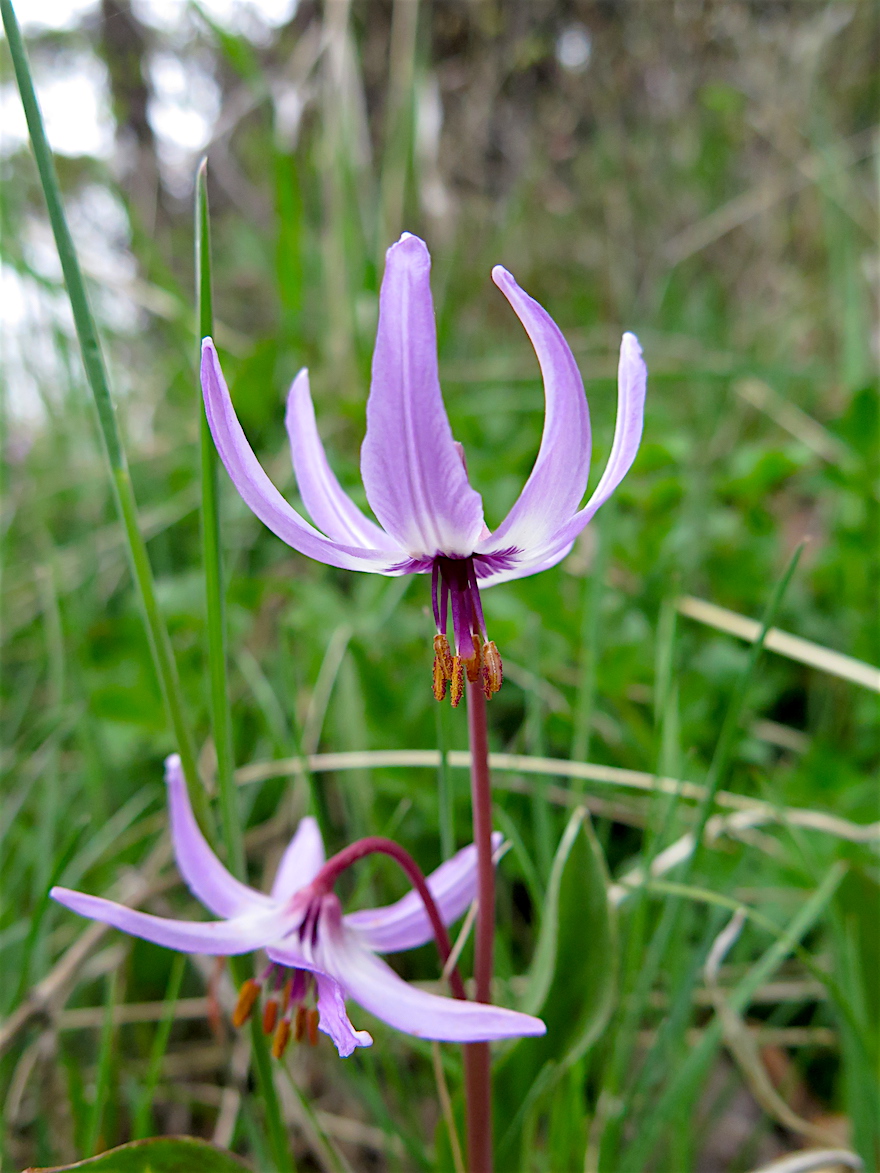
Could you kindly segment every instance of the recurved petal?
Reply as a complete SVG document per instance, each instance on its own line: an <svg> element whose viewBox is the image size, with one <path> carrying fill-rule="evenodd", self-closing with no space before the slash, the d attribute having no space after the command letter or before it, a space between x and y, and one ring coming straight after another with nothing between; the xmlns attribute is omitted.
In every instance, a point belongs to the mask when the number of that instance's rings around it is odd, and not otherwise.
<svg viewBox="0 0 880 1173"><path fill-rule="evenodd" d="M274 902L287 899L311 882L325 861L325 852L319 826L314 818L308 816L301 819L296 832L282 856L271 890L271 896Z"/></svg>
<svg viewBox="0 0 880 1173"><path fill-rule="evenodd" d="M324 941L324 956L328 967L344 987L352 999L377 1017L399 1030L420 1038L457 1042L470 1042L545 1034L546 1027L540 1019L496 1006L434 995L410 985L399 978L387 964L359 944L352 934L344 933Z"/></svg>
<svg viewBox="0 0 880 1173"><path fill-rule="evenodd" d="M498 529L477 547L480 552L513 547L526 551L539 547L552 538L561 524L568 521L579 505L586 489L590 464L591 434L587 401L581 377L573 355L560 330L540 304L523 291L505 268L497 265L492 272L493 279L509 301L533 344L543 376L545 399L545 417L540 449L531 473L518 499Z"/></svg>
<svg viewBox="0 0 880 1173"><path fill-rule="evenodd" d="M346 1011L343 992L338 982L326 975L317 972L314 974L318 990L319 1029L330 1037L336 1046L341 1057L347 1057L358 1047L372 1046L373 1040L368 1031L354 1030Z"/></svg>
<svg viewBox="0 0 880 1173"><path fill-rule="evenodd" d="M349 914L343 919L346 927L357 932L363 942L369 949L382 953L391 953L419 946L433 938L433 931L422 901L416 891L411 891L393 905L381 908L364 910ZM475 845L469 845L437 868L426 880L437 905L441 918L446 925L451 924L465 912L475 896L477 859ZM493 836L493 848L497 849L504 837L497 831Z"/></svg>
<svg viewBox="0 0 880 1173"><path fill-rule="evenodd" d="M585 506L559 527L554 535L543 545L519 554L510 568L492 574L481 580L483 587L533 574L553 566L565 556L574 540L601 506L608 500L632 465L637 453L642 433L647 376L647 370L637 338L631 333L625 333L622 338L618 371L618 406L614 437L608 461L598 484ZM494 534L491 540L482 544L488 548L480 553L494 551L496 544Z"/></svg>
<svg viewBox="0 0 880 1173"><path fill-rule="evenodd" d="M192 922L163 918L133 910L109 900L54 886L49 893L52 898L80 915L103 922L124 932L169 948L186 952L214 955L228 955L244 953L267 945L284 934L290 925L291 917L277 910L248 913L232 919L209 922Z"/></svg>
<svg viewBox="0 0 880 1173"><path fill-rule="evenodd" d="M430 258L424 242L406 232L388 251L381 290L378 328L373 360L371 389L367 407L367 429L361 455L362 476L369 504L385 531L414 558L432 557L437 553L470 555L483 528L482 498L470 487L464 465L455 444L442 399L438 374L435 321L429 280Z"/></svg>
<svg viewBox="0 0 880 1173"><path fill-rule="evenodd" d="M235 413L212 340L205 337L202 346L201 378L207 418L217 450L237 490L251 510L280 538L299 552L327 564L348 569L388 573L401 559L398 551L393 558L383 551L338 543L322 535L292 508L268 478L250 447Z"/></svg>
<svg viewBox="0 0 880 1173"><path fill-rule="evenodd" d="M173 753L166 760L166 778L172 839L178 870L192 893L215 915L230 918L249 912L272 908L275 903L264 894L242 883L229 873L206 842L192 811L179 756Z"/></svg>
<svg viewBox="0 0 880 1173"><path fill-rule="evenodd" d="M366 517L341 487L327 460L317 427L307 371L303 368L296 377L289 392L285 421L290 443L293 465L302 500L315 525L333 541L376 549L388 549L400 561L400 552L380 527Z"/></svg>

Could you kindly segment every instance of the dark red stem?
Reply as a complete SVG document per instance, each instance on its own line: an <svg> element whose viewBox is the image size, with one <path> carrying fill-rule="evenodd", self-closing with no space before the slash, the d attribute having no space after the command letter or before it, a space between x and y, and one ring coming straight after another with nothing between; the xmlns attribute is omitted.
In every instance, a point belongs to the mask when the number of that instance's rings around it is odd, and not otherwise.
<svg viewBox="0 0 880 1173"><path fill-rule="evenodd" d="M379 853L388 855L398 863L422 899L433 930L441 963L445 967L451 953L451 944L447 929L441 918L435 902L421 870L407 851L394 841L384 837L372 836L357 841L330 858L323 866L313 881L312 886L317 894L329 893L339 876L354 863L370 854ZM455 998L466 999L463 982L456 966L447 976Z"/></svg>
<svg viewBox="0 0 880 1173"><path fill-rule="evenodd" d="M495 908L495 882L492 848L491 782L489 770L486 700L480 681L467 684L467 704L471 767L471 785L474 837L478 859L478 905L475 946L475 981L477 1002L491 1002ZM465 1045L465 1071L468 1129L468 1173L492 1173L492 1107L490 1053L488 1042Z"/></svg>

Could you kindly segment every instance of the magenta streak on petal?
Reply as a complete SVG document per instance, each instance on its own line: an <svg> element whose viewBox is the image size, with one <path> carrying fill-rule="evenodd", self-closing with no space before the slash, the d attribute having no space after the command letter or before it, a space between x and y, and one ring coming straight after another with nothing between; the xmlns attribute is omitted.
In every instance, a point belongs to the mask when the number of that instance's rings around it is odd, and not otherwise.
<svg viewBox="0 0 880 1173"><path fill-rule="evenodd" d="M493 280L507 298L530 338L537 354L543 378L545 394L545 418L540 448L532 471L517 501L491 539L480 542L478 549L484 550L489 546L514 545L527 549L542 545L553 538L559 526L568 520L577 508L586 489L589 474L591 437L587 400L577 364L560 330L543 308L520 288L509 272L497 265L492 272Z"/></svg>
<svg viewBox="0 0 880 1173"><path fill-rule="evenodd" d="M219 454L237 490L251 510L280 538L299 552L327 564L353 570L364 570L387 574L397 573L389 568L400 559L384 551L340 544L325 537L299 515L280 494L261 467L248 443L234 410L212 340L206 337L202 345L201 377L207 418Z"/></svg>
<svg viewBox="0 0 880 1173"><path fill-rule="evenodd" d="M199 828L192 811L179 756L175 754L166 759L166 775L172 839L178 870L192 893L215 915L228 918L252 911L274 908L274 902L264 894L245 885L231 875L212 851Z"/></svg>
<svg viewBox="0 0 880 1173"><path fill-rule="evenodd" d="M304 368L294 379L288 397L285 422L289 438L294 469L302 500L315 525L333 541L393 552L395 557L400 558L399 548L377 525L366 517L343 490L328 463L316 423L307 372Z"/></svg>
<svg viewBox="0 0 880 1173"><path fill-rule="evenodd" d="M552 547L550 553L545 550L529 556L523 556L519 559L495 570L486 569L479 579L482 589L535 574L549 569L558 564L570 551L573 545L573 540L558 546Z"/></svg>
<svg viewBox="0 0 880 1173"><path fill-rule="evenodd" d="M211 955L230 955L244 953L269 945L283 936L292 919L290 915L277 909L265 912L250 913L234 918L212 922L193 922L162 918L136 911L111 901L55 886L50 892L51 897L78 914L103 922L124 932L172 949Z"/></svg>
<svg viewBox="0 0 880 1173"><path fill-rule="evenodd" d="M415 559L432 558L436 553L470 555L483 527L482 499L469 485L465 469L456 448L442 399L437 366L436 332L430 286L430 259L423 241L406 233L388 251L380 295L380 310L367 411L367 429L361 456L361 470L368 501L383 528Z"/></svg>
<svg viewBox="0 0 880 1173"><path fill-rule="evenodd" d="M364 944L374 951L386 953L399 951L420 946L433 938L433 931L422 901L417 892L411 891L394 904L381 908L358 911L344 916L346 928L357 932ZM476 895L476 848L471 844L458 852L427 877L427 884L434 898L444 924L452 924L464 913ZM503 840L501 832L495 832L492 837L493 849L497 849Z"/></svg>
<svg viewBox="0 0 880 1173"><path fill-rule="evenodd" d="M481 633L484 640L487 639L486 628L476 574L473 561L469 559L468 572L468 596L473 615L473 627Z"/></svg>

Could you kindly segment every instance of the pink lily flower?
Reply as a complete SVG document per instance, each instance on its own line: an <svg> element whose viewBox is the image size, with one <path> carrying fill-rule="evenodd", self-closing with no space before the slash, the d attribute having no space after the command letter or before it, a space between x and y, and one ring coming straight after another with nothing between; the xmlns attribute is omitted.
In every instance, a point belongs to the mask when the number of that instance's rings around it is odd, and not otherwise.
<svg viewBox="0 0 880 1173"><path fill-rule="evenodd" d="M265 983L269 986L263 1022L267 1033L274 1033L273 1052L279 1058L292 1034L315 1041L317 1028L330 1036L342 1057L373 1043L369 1032L353 1028L344 1007L347 996L396 1029L424 1039L470 1042L544 1034L546 1028L539 1019L501 1007L434 995L404 982L378 955L416 947L435 937L424 903L414 890L390 906L342 915L340 901L318 878L326 859L317 821L304 817L282 858L270 894L261 893L233 877L209 847L193 815L178 755L169 756L165 765L172 839L178 868L190 891L220 920L195 922L163 918L131 909L110 900L55 886L49 895L69 909L165 947L198 954L233 955L264 948L271 963L260 979L243 983L233 1020L238 1027L246 1020ZM427 884L444 925L455 921L470 905L476 890L476 850L472 844L457 853L428 877Z"/></svg>
<svg viewBox="0 0 880 1173"><path fill-rule="evenodd" d="M612 448L604 473L586 505L580 506L588 481L591 447L588 404L576 362L559 328L503 267L495 266L491 275L518 316L535 349L545 384L545 420L538 457L520 496L500 526L491 532L485 524L481 497L469 483L461 446L454 439L441 397L428 249L422 240L406 232L387 252L361 462L366 498L380 525L367 518L341 487L329 465L317 429L306 369L297 374L288 396L286 422L299 492L314 526L288 504L260 467L237 419L211 338L203 341L201 374L207 417L219 453L234 484L249 507L283 541L305 555L333 566L390 575L431 572L436 627L434 685L439 700L450 680L453 705L461 699L465 669L472 682L481 679L488 697L500 687L502 671L497 649L487 638L479 589L551 568L569 552L575 539L616 488L634 460L641 439L647 373L638 341L632 333L623 334L618 371L618 412ZM455 656L447 640L447 612L451 607Z"/></svg>

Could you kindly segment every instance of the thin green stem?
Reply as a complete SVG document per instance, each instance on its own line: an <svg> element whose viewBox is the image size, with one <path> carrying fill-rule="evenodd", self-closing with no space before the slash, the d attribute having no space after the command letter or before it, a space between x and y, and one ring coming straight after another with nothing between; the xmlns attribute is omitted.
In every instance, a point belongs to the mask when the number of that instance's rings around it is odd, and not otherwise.
<svg viewBox="0 0 880 1173"><path fill-rule="evenodd" d="M101 1031L94 1097L91 1107L86 1133L85 1152L88 1157L98 1153L101 1142L101 1126L110 1083L114 1030L114 1010L117 1000L118 975L115 969L107 976L105 1008Z"/></svg>
<svg viewBox="0 0 880 1173"><path fill-rule="evenodd" d="M201 529L205 588L212 729L217 761L217 782L221 808L223 838L230 868L238 878L245 879L245 856L238 803L238 793L234 779L234 756L228 684L228 666L223 565L220 532L220 511L218 485L218 457L208 424L202 399L199 394L201 485ZM197 173L195 193L195 255L199 360L202 339L213 334L212 265L211 258L209 210L207 188L207 160L202 160Z"/></svg>
<svg viewBox="0 0 880 1173"><path fill-rule="evenodd" d="M218 482L218 459L200 395L199 399L202 507L201 512L203 562L204 567L212 727L217 758L217 777L222 819L223 838L230 868L239 878L246 879L246 860L234 772L234 756L227 673L228 664ZM201 160L196 179L195 202L195 261L199 360L202 338L213 335L213 308L209 210L207 190L207 160ZM295 1167L274 1082L272 1060L264 1032L252 1023L252 1052L259 1090L264 1106L266 1127L275 1169L280 1173L292 1173ZM232 969L238 985L249 976L245 961L236 959Z"/></svg>
<svg viewBox="0 0 880 1173"><path fill-rule="evenodd" d="M262 1026L257 1016L251 1019L252 1054L256 1071L259 1090L264 1104L267 1131L273 1158L273 1169L278 1173L295 1173L295 1164L288 1135L284 1123L273 1074L272 1060Z"/></svg>
<svg viewBox="0 0 880 1173"><path fill-rule="evenodd" d="M174 1019L174 1013L186 965L186 954L174 954L164 1002L162 1018L156 1031L151 1049L144 1086L136 1111L133 1129L133 1138L137 1139L149 1137L151 1128L152 1106Z"/></svg>
<svg viewBox="0 0 880 1173"><path fill-rule="evenodd" d="M52 154L46 135L21 33L11 0L0 0L0 9L11 56L75 324L87 380L92 391L110 469L116 503L125 533L131 566L139 592L150 648L181 759L193 807L206 830L210 830L210 814L205 793L198 779L195 754L186 718L182 693L168 634L157 601L150 563L137 515L137 506L119 430L98 335L72 237L68 227Z"/></svg>

